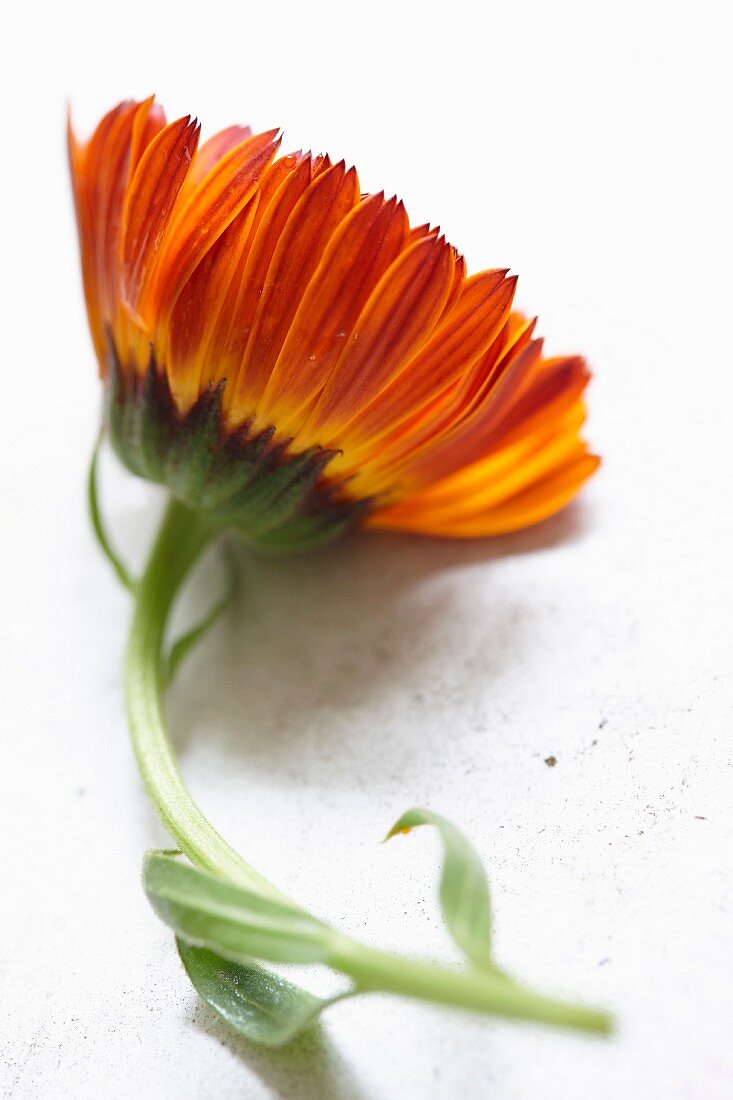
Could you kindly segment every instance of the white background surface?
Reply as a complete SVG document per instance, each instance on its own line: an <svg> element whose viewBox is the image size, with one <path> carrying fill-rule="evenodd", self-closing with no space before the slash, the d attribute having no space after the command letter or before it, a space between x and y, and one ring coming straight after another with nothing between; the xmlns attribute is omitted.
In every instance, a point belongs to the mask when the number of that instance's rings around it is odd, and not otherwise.
<svg viewBox="0 0 733 1100"><path fill-rule="evenodd" d="M8 1097L425 1100L617 1100L721 1100L731 1095L731 629L730 78L723 3L505 4L238 5L234 4L16 5L4 46L2 473L2 731L3 897L0 916L3 1087ZM277 1054L235 1040L197 1000L138 885L142 850L164 841L135 774L123 716L120 669L129 605L92 543L84 512L83 483L100 401L82 307L62 135L67 95L84 131L117 99L157 91L170 114L197 112L208 132L233 121L285 126L287 147L313 147L357 163L365 188L399 191L415 221L437 220L474 268L509 264L520 276L517 303L540 316L550 351L586 352L594 367L589 435L606 462L578 505L537 530L491 543L457 544L367 535L286 564L242 557L243 583L235 610L188 663L169 707L183 768L199 801L228 838L293 896L372 943L449 956L434 897L438 849L429 831L379 846L387 826L410 804L425 804L456 819L475 841L491 872L499 960L537 986L612 1007L620 1025L610 1043L482 1019L382 997L356 999L330 1010L319 1035ZM140 562L154 522L154 491L117 473L110 460L103 469L110 520L129 554Z"/></svg>

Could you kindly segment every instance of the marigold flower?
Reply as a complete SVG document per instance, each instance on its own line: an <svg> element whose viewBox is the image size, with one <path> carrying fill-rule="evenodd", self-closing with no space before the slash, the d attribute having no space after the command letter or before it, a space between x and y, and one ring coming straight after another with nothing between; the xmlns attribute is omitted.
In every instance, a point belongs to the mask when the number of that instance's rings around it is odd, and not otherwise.
<svg viewBox="0 0 733 1100"><path fill-rule="evenodd" d="M179 499L265 546L292 545L327 538L357 519L370 526L456 537L484 536L517 529L553 514L573 496L598 463L579 436L588 371L581 357L544 358L534 323L512 309L516 279L500 268L468 277L464 260L435 228L410 226L404 207L396 198L361 194L356 170L308 152L280 156L276 130L254 136L247 127L231 126L199 146L199 125L188 116L169 124L153 98L122 103L105 116L88 142L80 145L69 127L69 148L89 320L108 399L108 420L115 448L131 470L167 485Z"/></svg>
<svg viewBox="0 0 733 1100"><path fill-rule="evenodd" d="M87 144L78 144L69 126L69 148L88 314L105 393L107 431L119 456L133 472L167 486L171 496L146 564L134 579L109 542L98 504L95 449L88 482L91 517L100 545L134 602L125 669L126 709L138 768L152 802L178 850L147 853L143 884L154 911L175 931L180 958L197 991L231 1026L256 1042L282 1045L343 996L316 998L259 963L323 965L350 978L349 994L378 990L496 1015L606 1033L612 1025L607 1013L536 994L501 970L494 959L488 886L479 856L453 822L418 806L400 817L388 837L424 824L437 828L443 847L440 908L464 965L448 967L375 949L340 931L294 902L246 862L219 834L195 803L177 767L165 720L162 696L180 662L228 603L225 595L195 627L168 645L168 620L177 594L203 551L229 527L257 546L288 549L324 541L353 524L460 537L505 532L545 518L568 501L598 464L579 437L588 372L581 358L544 359L531 321L511 310L516 280L502 268L467 277L463 259L434 228L410 226L401 201L361 194L355 170L325 157L297 153L277 158L280 142L275 130L258 135L234 125L198 147L199 125L188 117L169 124L152 100L122 103L104 118Z"/></svg>

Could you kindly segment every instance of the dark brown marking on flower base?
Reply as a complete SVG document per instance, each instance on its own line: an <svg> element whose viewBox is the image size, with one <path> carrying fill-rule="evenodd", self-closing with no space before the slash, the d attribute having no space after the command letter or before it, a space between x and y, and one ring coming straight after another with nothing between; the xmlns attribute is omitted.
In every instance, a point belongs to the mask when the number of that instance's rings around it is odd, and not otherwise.
<svg viewBox="0 0 733 1100"><path fill-rule="evenodd" d="M327 479L326 470L335 453L318 446L296 454L289 451L289 441L277 440L274 428L254 432L249 422L232 432L225 432L220 408L226 380L208 386L188 412L181 412L175 404L166 372L158 367L152 350L145 374L122 367L110 338L109 368L106 376L105 407L106 424L117 456L134 474L166 486L171 494L219 527L237 529L249 544L273 550L298 549L328 541L362 520L373 504L369 499L354 500L345 493L345 483Z"/></svg>

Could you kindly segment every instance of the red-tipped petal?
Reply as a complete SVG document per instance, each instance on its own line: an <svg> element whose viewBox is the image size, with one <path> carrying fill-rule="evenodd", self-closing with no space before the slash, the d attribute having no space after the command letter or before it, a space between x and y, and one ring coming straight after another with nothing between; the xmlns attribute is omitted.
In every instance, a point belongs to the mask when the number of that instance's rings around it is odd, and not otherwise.
<svg viewBox="0 0 733 1100"><path fill-rule="evenodd" d="M149 279L157 261L163 236L180 190L189 171L198 141L199 126L187 116L168 125L154 137L143 153L128 188L123 212L121 240L122 294L132 309L136 310L141 291Z"/></svg>
<svg viewBox="0 0 733 1100"><path fill-rule="evenodd" d="M200 146L187 181L187 188L197 186L222 158L253 135L250 126L233 125L215 134Z"/></svg>
<svg viewBox="0 0 733 1100"><path fill-rule="evenodd" d="M345 171L344 163L340 163L320 174L312 181L293 208L277 242L262 288L262 293L242 367L242 373L252 400L257 403L262 418L267 419L271 404L281 395L270 392L271 401L260 404L258 399L265 389L303 295L331 235L358 200L358 181L354 170Z"/></svg>
<svg viewBox="0 0 733 1100"><path fill-rule="evenodd" d="M157 302L159 311L164 315L172 308L183 285L208 250L250 200L264 171L275 155L279 144L275 139L276 130L246 140L219 160L194 189L182 198L175 211L169 231L165 238L158 270L150 288L149 299Z"/></svg>
<svg viewBox="0 0 733 1100"><path fill-rule="evenodd" d="M336 422L346 423L383 390L427 340L447 301L453 281L455 262L453 251L443 240L426 237L410 245L389 268L372 294L355 326L350 339L313 414L310 428L327 432Z"/></svg>
<svg viewBox="0 0 733 1100"><path fill-rule="evenodd" d="M96 350L101 366L105 359L105 343L104 330L116 312L119 295L119 275L118 252L122 211L130 156L131 143L134 139L135 122L141 110L147 112L151 101L139 105L131 100L120 104L102 120L86 146L80 145L74 137L69 122L69 149L81 246L85 293Z"/></svg>
<svg viewBox="0 0 733 1100"><path fill-rule="evenodd" d="M406 370L371 404L360 410L346 431L357 441L376 440L407 419L469 369L476 359L488 349L509 315L516 282L515 278L505 278L505 270L485 272L468 280L454 309L442 322Z"/></svg>
<svg viewBox="0 0 733 1100"><path fill-rule="evenodd" d="M380 194L365 199L347 215L330 238L318 268L309 283L271 376L267 392L280 392L287 397L287 411L291 419L322 389L348 341L363 308L376 284L397 256L403 244L407 228L404 210L393 200L386 202ZM286 432L289 423L280 421Z"/></svg>
<svg viewBox="0 0 733 1100"><path fill-rule="evenodd" d="M248 415L252 414L254 393L250 388L250 378L242 368L268 269L282 232L295 206L311 180L311 163L309 158L286 157L270 166L263 180L251 240L232 283L225 313L227 323L218 334L217 345L220 358L226 362L226 370L230 383L225 394L225 409L229 415L244 404ZM242 420L241 413L233 419ZM286 171L280 166L287 162Z"/></svg>

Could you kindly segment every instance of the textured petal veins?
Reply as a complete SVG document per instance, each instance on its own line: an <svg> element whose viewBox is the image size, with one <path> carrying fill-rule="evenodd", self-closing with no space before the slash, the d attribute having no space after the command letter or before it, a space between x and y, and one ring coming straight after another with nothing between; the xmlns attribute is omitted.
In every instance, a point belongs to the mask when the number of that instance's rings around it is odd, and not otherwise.
<svg viewBox="0 0 733 1100"><path fill-rule="evenodd" d="M69 152L89 321L102 376L108 379L110 339L122 370L142 377L153 356L182 415L205 393L221 386L222 432L269 431L291 456L317 447L336 452L322 475L349 499L373 502L362 514L366 525L446 536L476 537L514 530L546 518L568 502L599 464L581 438L588 371L582 358L545 358L533 322L512 309L516 279L500 268L468 276L462 256L430 226L411 227L402 203L381 194L362 195L355 169L309 153L281 155L278 131L253 135L248 127L231 126L200 145L198 123L188 116L167 124L162 109L151 99L122 102L104 117L87 143L79 143L69 125Z"/></svg>

